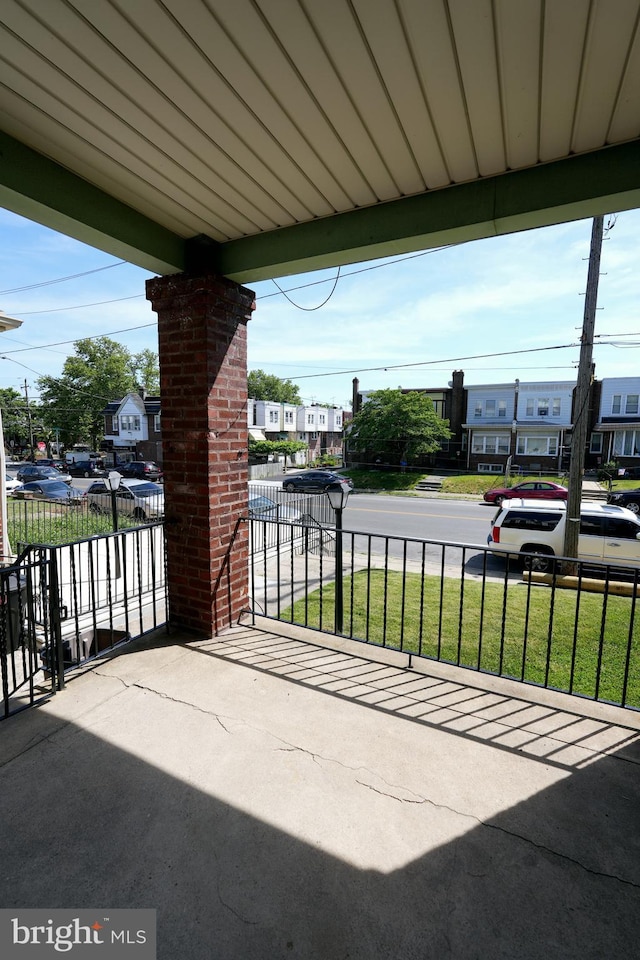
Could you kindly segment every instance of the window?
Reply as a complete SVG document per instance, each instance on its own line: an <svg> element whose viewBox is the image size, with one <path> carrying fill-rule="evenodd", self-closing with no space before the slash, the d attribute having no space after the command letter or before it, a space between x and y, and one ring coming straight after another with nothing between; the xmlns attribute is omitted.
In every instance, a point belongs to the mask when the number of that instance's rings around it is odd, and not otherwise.
<svg viewBox="0 0 640 960"><path fill-rule="evenodd" d="M272 424L277 424L279 419L278 415L278 411L274 410L270 410L269 413L269 422Z"/></svg>
<svg viewBox="0 0 640 960"><path fill-rule="evenodd" d="M120 418L121 429L125 431L140 431L140 416L136 415L122 415Z"/></svg>
<svg viewBox="0 0 640 960"><path fill-rule="evenodd" d="M326 415L324 414L319 414L319 424L324 425L326 422Z"/></svg>
<svg viewBox="0 0 640 960"><path fill-rule="evenodd" d="M506 528L519 529L538 531L551 531L556 528L562 517L562 513L548 512L519 512L515 510L509 512L507 516L503 519L502 527Z"/></svg>
<svg viewBox="0 0 640 960"><path fill-rule="evenodd" d="M285 411L285 423L293 424L293 411L288 410L290 411Z"/></svg>
<svg viewBox="0 0 640 960"><path fill-rule="evenodd" d="M595 517L582 515L580 521L580 535L602 537L602 519L599 517Z"/></svg>
<svg viewBox="0 0 640 960"><path fill-rule="evenodd" d="M550 416L558 417L561 413L561 397L549 398L535 398L531 397L526 399L526 417L546 417Z"/></svg>
<svg viewBox="0 0 640 960"><path fill-rule="evenodd" d="M556 456L558 451L558 441L557 437L519 435L517 441L517 454L531 456Z"/></svg>
<svg viewBox="0 0 640 960"><path fill-rule="evenodd" d="M485 402L485 415L488 417L494 417L496 414L496 402L493 398Z"/></svg>
<svg viewBox="0 0 640 960"><path fill-rule="evenodd" d="M640 527L633 521L617 517L607 517L605 520L605 527L606 529L605 536L620 539L631 539L635 540L640 531Z"/></svg>
<svg viewBox="0 0 640 960"><path fill-rule="evenodd" d="M157 434L161 432L161 416L162 415L158 414L154 416L154 430Z"/></svg>
<svg viewBox="0 0 640 960"><path fill-rule="evenodd" d="M337 414L335 420L336 427L340 427L342 424L342 418L340 414Z"/></svg>
<svg viewBox="0 0 640 960"><path fill-rule="evenodd" d="M478 418L482 416L482 401L476 399L474 407L474 417Z"/></svg>
<svg viewBox="0 0 640 960"><path fill-rule="evenodd" d="M594 454L601 454L603 449L603 437L602 433L594 433L591 435L590 448L590 452Z"/></svg>
<svg viewBox="0 0 640 960"><path fill-rule="evenodd" d="M627 395L625 409L625 414L638 414L638 407L639 395Z"/></svg>
<svg viewBox="0 0 640 960"><path fill-rule="evenodd" d="M627 430L625 431L617 431L614 434L613 451L613 456L640 456L640 431Z"/></svg>
<svg viewBox="0 0 640 960"><path fill-rule="evenodd" d="M506 417L506 400L502 399L498 401L498 417Z"/></svg>
<svg viewBox="0 0 640 960"><path fill-rule="evenodd" d="M307 414L306 421L307 425L313 425L314 423L314 416L311 412L310 414Z"/></svg>
<svg viewBox="0 0 640 960"><path fill-rule="evenodd" d="M117 415L115 415L111 417L112 423L112 431L116 433L119 431L119 419Z"/></svg>
<svg viewBox="0 0 640 960"><path fill-rule="evenodd" d="M613 415L618 415L621 411L621 395L613 395L612 400L611 411Z"/></svg>
<svg viewBox="0 0 640 960"><path fill-rule="evenodd" d="M472 453L483 454L500 454L509 455L509 438L507 435L493 434L478 434L474 433L472 440Z"/></svg>

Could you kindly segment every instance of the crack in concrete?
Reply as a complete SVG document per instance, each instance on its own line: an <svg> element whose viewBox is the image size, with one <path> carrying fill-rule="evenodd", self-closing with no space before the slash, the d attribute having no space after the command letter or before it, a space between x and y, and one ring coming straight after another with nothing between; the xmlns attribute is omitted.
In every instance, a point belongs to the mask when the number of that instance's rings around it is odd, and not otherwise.
<svg viewBox="0 0 640 960"><path fill-rule="evenodd" d="M532 839L468 813L460 811L446 804L440 804L430 799L416 794L411 790L400 785L388 783L384 778L363 766L352 766L332 757L326 757L284 739L269 731L241 720L225 717L226 720L235 722L281 743L284 747L276 748L281 752L297 752L307 755L318 765L322 762L335 764L352 773L364 772L378 779L391 789L402 790L415 795L418 799L403 798L379 789L361 780L355 779L358 784L379 794L402 803L427 804L435 809L446 810L455 815L472 821L484 828L495 830L506 836L519 840L551 856L556 857L581 869L592 876L616 881L634 888L640 888L640 884L620 876L591 868L581 861L553 849ZM215 719L225 731L231 735L231 731L224 724L219 714L198 706L192 702L173 697L138 682L127 684L122 678L110 674L127 688L132 686L178 704L186 706ZM222 900L219 893L220 902L243 922L249 924L257 923L241 916Z"/></svg>

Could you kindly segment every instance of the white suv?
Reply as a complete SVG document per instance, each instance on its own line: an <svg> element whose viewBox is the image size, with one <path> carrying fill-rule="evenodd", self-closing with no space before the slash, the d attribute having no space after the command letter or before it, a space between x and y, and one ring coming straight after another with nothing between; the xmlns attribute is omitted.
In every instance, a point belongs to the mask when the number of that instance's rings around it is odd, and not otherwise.
<svg viewBox="0 0 640 960"><path fill-rule="evenodd" d="M513 499L504 501L492 521L491 532L487 541L494 554L520 554L526 568L544 571L551 568L553 556L563 556L566 519L566 503L562 501L544 503L540 500ZM578 547L578 559L588 562L633 567L640 567L640 519L628 509L601 503L582 503L581 508Z"/></svg>

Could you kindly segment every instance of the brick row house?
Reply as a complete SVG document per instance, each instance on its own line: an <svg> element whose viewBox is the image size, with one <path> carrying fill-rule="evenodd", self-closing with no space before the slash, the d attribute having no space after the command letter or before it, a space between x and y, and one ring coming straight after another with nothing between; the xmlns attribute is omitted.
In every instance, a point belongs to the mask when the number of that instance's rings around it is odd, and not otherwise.
<svg viewBox="0 0 640 960"><path fill-rule="evenodd" d="M315 404L304 406L268 401L248 399L248 422L249 432L255 439L300 441L307 444L308 450L299 452L296 462L302 465L307 461L311 462L324 454L343 456L343 426L347 413L341 408Z"/></svg>
<svg viewBox="0 0 640 960"><path fill-rule="evenodd" d="M515 381L496 384L464 385L464 371L455 371L447 387L417 389L431 398L438 415L449 421L454 437L430 458L430 465L444 469L456 469L501 474L510 462L513 469L522 472L555 472L568 470L575 415L575 381ZM619 468L640 467L640 377L595 379L594 375L586 413L588 420L588 440L585 452L585 465L588 470L614 460ZM354 383L354 409L359 410L369 392L359 392L357 379Z"/></svg>

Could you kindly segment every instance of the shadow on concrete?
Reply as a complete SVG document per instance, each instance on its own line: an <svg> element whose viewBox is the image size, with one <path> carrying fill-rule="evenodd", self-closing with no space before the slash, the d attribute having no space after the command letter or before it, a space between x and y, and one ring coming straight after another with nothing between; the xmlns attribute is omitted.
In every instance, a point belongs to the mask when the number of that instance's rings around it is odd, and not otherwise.
<svg viewBox="0 0 640 960"><path fill-rule="evenodd" d="M169 646L165 641L116 657L80 678L43 708L10 719L1 725L1 906L6 907L150 907L158 910L158 958L200 960L454 958L597 959L635 955L640 929L640 801L638 731L606 720L599 725L592 718L539 704L431 676L419 677L363 658L246 628L202 645ZM401 743L410 746L408 783L400 784L397 752ZM459 729L447 709L459 717L485 718L486 731ZM405 696L434 710L413 716L397 698ZM502 741L501 736L528 735L519 745ZM348 683L342 690L330 689L330 676Z"/></svg>

